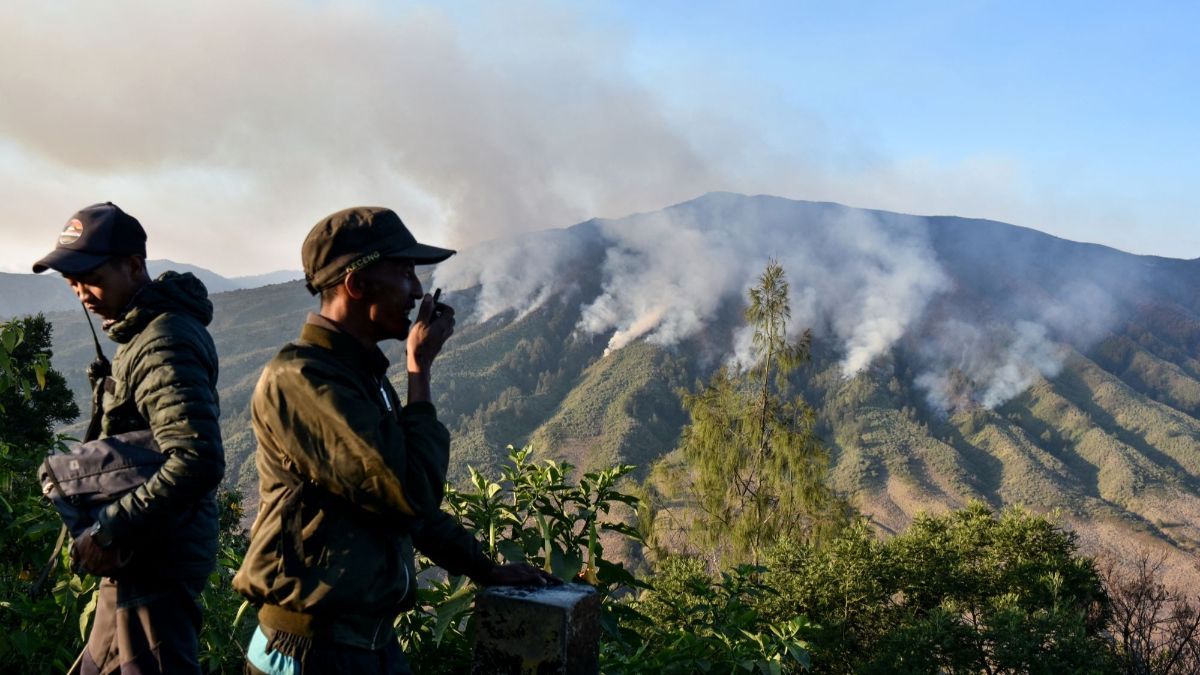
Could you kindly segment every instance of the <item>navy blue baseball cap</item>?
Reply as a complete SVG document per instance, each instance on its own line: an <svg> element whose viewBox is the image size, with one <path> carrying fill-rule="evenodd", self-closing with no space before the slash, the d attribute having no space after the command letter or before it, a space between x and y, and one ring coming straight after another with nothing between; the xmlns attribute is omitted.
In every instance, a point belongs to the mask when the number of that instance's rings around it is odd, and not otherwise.
<svg viewBox="0 0 1200 675"><path fill-rule="evenodd" d="M71 217L59 235L55 249L33 265L33 273L40 273L51 268L66 276L85 274L115 256L146 256L146 234L138 220L109 201L89 206L79 211Z"/></svg>

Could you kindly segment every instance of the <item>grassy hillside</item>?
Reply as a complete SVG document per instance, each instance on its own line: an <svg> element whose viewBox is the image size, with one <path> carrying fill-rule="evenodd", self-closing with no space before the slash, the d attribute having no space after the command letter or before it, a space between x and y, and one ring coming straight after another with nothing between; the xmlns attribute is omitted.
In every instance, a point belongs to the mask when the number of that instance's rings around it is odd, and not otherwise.
<svg viewBox="0 0 1200 675"><path fill-rule="evenodd" d="M819 330L812 363L797 374L795 383L818 412L819 431L832 451L832 481L883 529L900 530L920 511L941 511L981 499L995 508L1015 503L1059 514L1093 551L1133 552L1138 547L1160 548L1173 559L1179 575L1190 574L1188 558L1200 544L1200 263L1127 255L1104 247L1066 242L1034 231L989 221L925 218L938 260L950 278L944 292L899 342L852 378L843 376L841 345ZM462 322L434 370L434 388L440 414L452 431L453 479L462 479L466 464L493 465L508 444L534 443L540 452L588 467L631 461L644 471L675 446L684 419L676 392L709 374L727 355L730 333L739 321L740 303L728 301L700 334L668 348L640 340L605 356L609 334L588 335L578 329L582 308L602 291L604 250L583 249L565 291L520 314L500 314L483 323ZM223 425L230 469L227 481L254 493L253 441L246 409L259 369L297 330L316 303L297 282L218 294L212 331L221 356ZM1005 349L1007 334L992 328L1036 316L1048 327L1047 339L1062 353L1060 370L1033 377L1022 391L991 409L980 406L969 371L962 371L951 409L933 406L919 378L928 367L928 345L949 339L941 331L946 317L967 317L985 327L983 338ZM724 195L678 206L699 223L762 217L780 228L795 220L813 229L844 207ZM82 396L82 370L91 358L90 339L79 311L52 315L56 328L55 363ZM479 287L448 290L444 297L466 317L478 299ZM1064 310L1091 302L1098 307L1094 324L1078 311L1059 322ZM401 345L392 343L384 351L401 364Z"/></svg>

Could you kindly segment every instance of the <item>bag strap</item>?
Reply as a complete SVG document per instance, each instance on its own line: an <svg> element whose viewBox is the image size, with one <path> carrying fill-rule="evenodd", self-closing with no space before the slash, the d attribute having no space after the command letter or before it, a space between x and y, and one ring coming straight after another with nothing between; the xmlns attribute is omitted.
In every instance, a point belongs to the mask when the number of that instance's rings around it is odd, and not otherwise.
<svg viewBox="0 0 1200 675"><path fill-rule="evenodd" d="M86 442L95 440L99 437L103 415L103 384L106 378L111 375L112 371L111 363L104 354L89 314L84 306L85 314L93 339L96 355L96 359L87 367L87 375L92 388L92 416L84 440Z"/></svg>
<svg viewBox="0 0 1200 675"><path fill-rule="evenodd" d="M87 308L81 303L93 340L97 358L87 367L87 375L92 388L92 413L84 439L86 443L97 439L101 431L103 416L103 387L105 379L112 374L111 363L104 354ZM57 561L68 534L68 527L63 523L60 529L56 544L37 579L31 586L28 593L30 598L35 598L42 589ZM66 499L66 493L62 488L50 463L46 461L45 466L52 485Z"/></svg>

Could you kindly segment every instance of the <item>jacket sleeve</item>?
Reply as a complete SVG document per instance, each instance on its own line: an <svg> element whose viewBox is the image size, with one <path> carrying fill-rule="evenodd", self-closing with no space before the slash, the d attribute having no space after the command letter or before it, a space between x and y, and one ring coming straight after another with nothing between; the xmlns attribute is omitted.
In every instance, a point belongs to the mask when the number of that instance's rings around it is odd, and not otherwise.
<svg viewBox="0 0 1200 675"><path fill-rule="evenodd" d="M440 567L452 574L459 575L465 574L475 581L480 581L495 565L494 561L484 553L482 546L471 532L464 528L456 518L441 510L425 519L412 535L414 545Z"/></svg>
<svg viewBox="0 0 1200 675"><path fill-rule="evenodd" d="M268 441L292 469L301 476L370 513L386 517L401 516L420 519L439 510L449 457L450 434L438 420L432 403L412 403L401 411L397 424L373 397L381 394L362 390L349 372L323 364L291 362L265 372L252 401L252 419L257 437Z"/></svg>
<svg viewBox="0 0 1200 675"><path fill-rule="evenodd" d="M160 469L143 484L104 509L100 517L117 542L127 541L147 528L189 508L218 486L226 468L219 424L219 405L215 386L215 356L185 334L175 333L154 338L137 354L131 380L134 384L134 400L141 415L148 421L155 440L167 459Z"/></svg>

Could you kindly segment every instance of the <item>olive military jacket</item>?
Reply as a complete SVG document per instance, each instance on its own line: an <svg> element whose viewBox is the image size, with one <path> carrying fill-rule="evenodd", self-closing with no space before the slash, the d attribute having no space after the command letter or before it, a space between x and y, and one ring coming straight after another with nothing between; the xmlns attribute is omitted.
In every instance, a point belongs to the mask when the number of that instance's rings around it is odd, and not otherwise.
<svg viewBox="0 0 1200 675"><path fill-rule="evenodd" d="M219 523L215 492L224 474L225 460L219 425L219 405L217 392L218 356L206 327L214 314L203 283L191 274L165 273L138 291L121 318L105 323L105 331L119 345L112 362L112 375L104 381L102 437L149 428L166 460L149 480L106 507L98 517L121 549L134 553L130 565L115 575L152 575L173 578L204 578L215 566Z"/></svg>
<svg viewBox="0 0 1200 675"><path fill-rule="evenodd" d="M252 422L257 441L260 504L244 563L234 579L234 587L259 608L260 623L269 629L374 650L391 640L394 617L415 604L414 545L447 571L477 578L493 566L474 537L451 516L440 510L449 458L449 435L431 403L419 402L402 407L386 375L388 360L376 346L369 348L322 316L311 314L298 342L286 346L264 369L252 398Z"/></svg>

